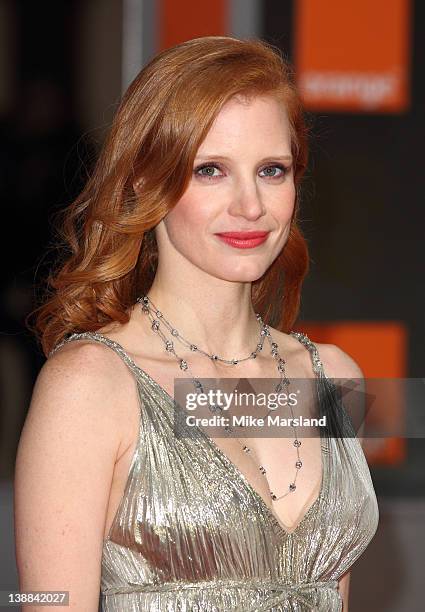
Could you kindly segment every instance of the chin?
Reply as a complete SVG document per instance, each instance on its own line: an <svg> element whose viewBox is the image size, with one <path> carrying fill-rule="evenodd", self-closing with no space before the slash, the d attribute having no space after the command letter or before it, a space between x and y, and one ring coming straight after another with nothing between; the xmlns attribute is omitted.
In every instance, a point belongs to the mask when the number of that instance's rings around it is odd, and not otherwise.
<svg viewBox="0 0 425 612"><path fill-rule="evenodd" d="M262 277L268 268L266 267L257 267L250 269L235 269L227 270L225 265L218 270L214 272L210 272L212 275L227 281L236 282L253 282L257 280Z"/></svg>

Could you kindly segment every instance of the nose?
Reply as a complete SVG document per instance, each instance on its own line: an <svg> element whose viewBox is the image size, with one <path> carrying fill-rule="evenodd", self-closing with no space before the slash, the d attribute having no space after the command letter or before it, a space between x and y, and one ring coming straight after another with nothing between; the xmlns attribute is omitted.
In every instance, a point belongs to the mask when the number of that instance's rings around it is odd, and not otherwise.
<svg viewBox="0 0 425 612"><path fill-rule="evenodd" d="M266 214L266 209L262 200L262 198L255 180L243 179L235 186L232 199L228 209L229 214L236 217L241 216L249 220L255 221Z"/></svg>

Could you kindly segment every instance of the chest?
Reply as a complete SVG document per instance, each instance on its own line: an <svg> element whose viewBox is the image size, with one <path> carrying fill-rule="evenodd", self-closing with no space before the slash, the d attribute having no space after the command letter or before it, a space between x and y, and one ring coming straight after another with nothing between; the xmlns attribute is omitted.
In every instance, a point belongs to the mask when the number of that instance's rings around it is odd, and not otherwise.
<svg viewBox="0 0 425 612"><path fill-rule="evenodd" d="M302 443L298 448L294 444L293 427L275 428L276 436L270 438L270 430L264 430L264 435L257 431L255 437L249 437L248 428L244 428L244 434L235 433L231 436L226 436L221 428L218 436L213 435L214 428L203 428L211 442L236 471L233 485L237 486L238 480L243 479L279 522L282 528L289 533L295 530L311 506L316 502L322 486L324 470L320 436L316 433L306 438L298 428L298 440ZM109 530L121 499L124 493L128 475L139 441L138 437L139 423L130 416L131 432L126 451L115 465L105 532L105 537ZM171 400L173 389L167 391L165 379L163 389L157 380L154 386L162 398ZM290 484L295 482L297 489L288 493ZM302 462L302 468L295 467L298 461ZM242 446L246 446L250 449L247 453ZM278 498L273 501L271 492ZM230 471L227 478L233 478ZM137 411L133 408L132 415Z"/></svg>
<svg viewBox="0 0 425 612"><path fill-rule="evenodd" d="M297 437L302 444L298 447L294 446L295 433L292 427L256 429L254 434L252 429L245 427L242 436L235 432L229 438L220 426L216 436L212 427L203 428L214 445L235 468L237 479L242 478L288 533L296 529L306 513L318 498L323 480L323 459L320 436L317 431L308 433L297 428ZM264 372L257 369L244 370L244 379L228 373L230 369L202 362L196 370L196 376L203 382L214 379L218 387L225 392L236 390L257 393L270 391L270 376L278 383L278 377L270 363ZM137 406L129 406L129 418L126 426L125 441L125 451L115 465L105 530L105 538L108 533L124 492L130 469L138 443L139 419L135 418ZM155 393L172 402L176 388L193 392L194 388L187 374L146 357L143 361L143 371ZM287 371L288 376L306 376L305 380L313 381L312 373L299 366L292 371ZM232 407L231 414L236 416L247 415L247 410ZM288 493L290 484L295 482L297 489ZM296 468L297 460L302 462L302 468ZM306 410L304 405L304 415L311 414L312 410ZM243 445L249 446L250 452L243 451ZM205 407L204 416L212 416ZM260 411L261 415L267 414L267 408ZM181 387L174 384L178 377ZM276 496L277 500L272 500L271 491ZM275 415L283 415L282 411L278 410ZM311 398L312 388L307 396ZM286 410L286 417L291 415Z"/></svg>
<svg viewBox="0 0 425 612"><path fill-rule="evenodd" d="M268 438L245 438L238 440L221 438L213 438L214 443L221 450L259 495L287 532L295 530L308 510L314 503L319 495L323 481L324 467L320 436L298 438L302 445L298 447L293 446L294 438L286 433L284 437ZM295 483L297 489L289 492L290 483ZM299 460L302 464L301 469L295 466ZM249 448L249 452L243 451L243 444ZM278 497L274 501L271 493Z"/></svg>

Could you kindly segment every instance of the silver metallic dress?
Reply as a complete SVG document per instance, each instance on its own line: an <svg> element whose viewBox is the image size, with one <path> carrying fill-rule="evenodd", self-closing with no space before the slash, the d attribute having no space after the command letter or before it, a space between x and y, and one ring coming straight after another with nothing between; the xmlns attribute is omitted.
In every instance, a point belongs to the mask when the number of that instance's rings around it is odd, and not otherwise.
<svg viewBox="0 0 425 612"><path fill-rule="evenodd" d="M66 342L82 339L98 342L116 351L133 373L139 396L140 418L138 441L132 460L124 493L103 547L101 578L101 603L103 611L184 612L260 612L307 611L336 612L342 610L342 598L338 591L338 580L362 554L375 534L379 518L378 505L368 466L361 445L350 429L351 422L339 403L337 418L330 379L326 377L315 344L300 332L291 332L310 352L314 372L319 382L319 406L349 437L328 435L321 440L322 462L322 479L320 493L293 531L287 531L241 472L202 429L197 428L197 436L192 439L175 435L173 414L176 407L182 410L168 393L130 358L121 345L96 332L75 333L58 344L51 354Z"/></svg>

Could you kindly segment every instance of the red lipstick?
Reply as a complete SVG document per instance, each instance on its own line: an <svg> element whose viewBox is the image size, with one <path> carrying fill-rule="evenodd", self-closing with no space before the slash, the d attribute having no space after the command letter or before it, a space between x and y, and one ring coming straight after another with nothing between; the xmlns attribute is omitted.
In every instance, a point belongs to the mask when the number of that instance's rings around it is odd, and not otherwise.
<svg viewBox="0 0 425 612"><path fill-rule="evenodd" d="M264 231L252 231L250 232L229 232L217 233L218 238L235 248L243 249L256 247L266 241L268 236L270 232Z"/></svg>

